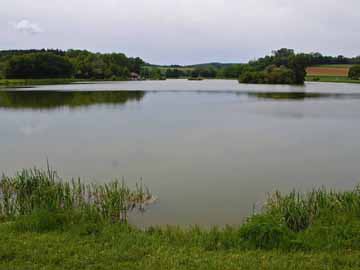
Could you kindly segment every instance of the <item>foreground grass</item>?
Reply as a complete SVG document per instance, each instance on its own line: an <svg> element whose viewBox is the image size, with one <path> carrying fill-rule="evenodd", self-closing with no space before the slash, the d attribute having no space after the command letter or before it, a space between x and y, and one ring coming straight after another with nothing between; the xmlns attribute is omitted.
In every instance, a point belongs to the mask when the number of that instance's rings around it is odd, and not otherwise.
<svg viewBox="0 0 360 270"><path fill-rule="evenodd" d="M130 190L123 184L97 185L83 185L80 180L76 182L62 181L52 170L47 171L35 170L25 170L12 177L2 176L0 183L0 269L230 269L360 269L360 188L342 192L317 189L304 194L294 191L287 194L275 193L269 197L262 211L247 219L243 225L234 227L214 228L208 230L198 227L189 228L169 227L151 227L144 230L137 229L127 223L126 212L132 209L137 204L141 205L147 200L142 189Z"/></svg>
<svg viewBox="0 0 360 270"><path fill-rule="evenodd" d="M356 84L360 83L360 80L353 80L347 77L331 76L307 76L306 79L306 81L326 82L339 83L356 83Z"/></svg>
<svg viewBox="0 0 360 270"><path fill-rule="evenodd" d="M191 244L178 245L143 232L128 231L115 225L105 228L103 232L97 235L85 235L75 231L39 233L29 232L20 233L12 231L9 225L1 225L0 230L0 269L83 269L147 269L151 270L170 269L280 269L360 269L360 252L351 250L306 252L302 251L260 250L210 250Z"/></svg>

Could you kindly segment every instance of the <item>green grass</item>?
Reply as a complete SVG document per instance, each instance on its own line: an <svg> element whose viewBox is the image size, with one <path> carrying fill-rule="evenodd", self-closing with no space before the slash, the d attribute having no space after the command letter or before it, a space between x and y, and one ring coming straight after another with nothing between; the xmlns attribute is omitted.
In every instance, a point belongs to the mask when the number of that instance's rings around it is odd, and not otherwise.
<svg viewBox="0 0 360 270"><path fill-rule="evenodd" d="M87 79L89 80L81 79L66 78L64 79L0 79L0 86L10 87L17 86L21 86L42 85L48 85L65 84L69 84L77 82L99 81L126 81L127 79L120 78L108 79Z"/></svg>
<svg viewBox="0 0 360 270"><path fill-rule="evenodd" d="M313 252L299 251L265 250L240 250L236 249L226 250L209 250L203 247L192 244L180 245L166 241L154 235L113 225L104 228L100 234L94 235L83 234L75 230L71 230L62 232L58 231L45 233L21 232L14 231L9 224L0 226L0 269L22 270L27 269L62 269L136 269L143 270L182 269L187 270L196 269L220 269L225 270L244 269L270 269L279 270L297 269L301 270L312 269L360 269L360 252L356 250L317 251Z"/></svg>
<svg viewBox="0 0 360 270"><path fill-rule="evenodd" d="M360 80L353 80L347 77L328 76L327 76L307 76L306 79L306 81L310 81L325 82L342 83L360 83Z"/></svg>
<svg viewBox="0 0 360 270"><path fill-rule="evenodd" d="M75 82L80 80L72 79L0 79L0 86L18 86L37 85L46 85L63 84L67 84Z"/></svg>
<svg viewBox="0 0 360 270"><path fill-rule="evenodd" d="M74 184L74 188L63 188L67 184L57 178L53 171L26 170L13 177L3 177L0 187L0 201L2 208L2 216L0 226L0 269L230 269L360 269L360 187L349 191L336 191L323 188L304 193L294 191L287 194L275 193L270 196L260 212L250 217L241 225L230 227L206 229L198 227L187 228L173 227L150 227L144 230L136 228L118 218L108 218L119 211L112 212L103 219L97 203L85 202L89 207L81 206L87 193L79 192L80 184ZM109 192L99 196L100 205L109 205L111 209L121 209L123 202L121 193L128 189L123 187L119 189L108 185ZM97 194L99 186L93 188L91 193ZM135 200L138 204L144 201Z"/></svg>
<svg viewBox="0 0 360 270"><path fill-rule="evenodd" d="M0 219L7 220L11 220L15 218L30 216L35 213L46 211L50 213L60 213L62 216L77 219L82 216L109 222L119 222L123 223L127 221L128 213L135 209L143 210L145 205L153 199L149 191L141 185L136 185L136 190L130 190L124 182L115 181L105 184L85 184L79 180L64 181L58 177L57 173L48 167L47 171L35 169L21 171L13 177L2 176L0 183Z"/></svg>

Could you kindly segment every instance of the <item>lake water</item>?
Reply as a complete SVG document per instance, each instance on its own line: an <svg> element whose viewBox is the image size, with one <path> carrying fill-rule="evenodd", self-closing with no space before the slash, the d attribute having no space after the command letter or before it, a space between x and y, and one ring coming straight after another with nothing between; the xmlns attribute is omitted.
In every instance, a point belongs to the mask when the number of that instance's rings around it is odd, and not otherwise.
<svg viewBox="0 0 360 270"><path fill-rule="evenodd" d="M89 181L108 181L115 178L123 178L131 186L141 179L159 199L145 214L132 217L132 222L141 225L159 224L202 225L240 224L251 212L255 203L258 207L269 192L276 190L288 191L294 188L305 190L321 186L339 189L351 189L360 181L360 85L346 84L308 83L304 87L257 85L240 85L236 81L210 80L198 81L168 80L166 81L113 82L46 86L30 88L0 90L0 171L10 175L22 168L46 166L46 159L65 177L81 177Z"/></svg>

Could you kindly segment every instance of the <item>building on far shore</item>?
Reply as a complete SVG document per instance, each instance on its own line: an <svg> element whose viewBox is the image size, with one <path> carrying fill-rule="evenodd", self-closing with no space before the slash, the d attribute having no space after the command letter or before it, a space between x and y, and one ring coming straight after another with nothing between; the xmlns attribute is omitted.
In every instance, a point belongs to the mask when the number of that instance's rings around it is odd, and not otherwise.
<svg viewBox="0 0 360 270"><path fill-rule="evenodd" d="M132 72L131 71L130 78L130 79L134 81L139 80L141 79L140 75L138 73Z"/></svg>

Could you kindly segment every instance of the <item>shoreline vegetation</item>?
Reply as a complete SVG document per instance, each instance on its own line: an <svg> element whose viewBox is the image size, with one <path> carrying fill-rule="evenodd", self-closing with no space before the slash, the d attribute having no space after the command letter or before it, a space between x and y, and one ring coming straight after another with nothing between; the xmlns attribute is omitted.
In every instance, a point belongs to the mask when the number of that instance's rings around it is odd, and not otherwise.
<svg viewBox="0 0 360 270"><path fill-rule="evenodd" d="M303 193L295 191L285 194L276 192L269 196L261 211L247 218L242 225L229 227L206 229L196 226L191 228L169 227L149 227L145 229L138 229L127 222L128 213L137 210L142 211L155 200L153 195L141 185L132 190L123 182L119 181L101 185L85 184L81 180L71 181L63 181L49 166L47 170L23 170L12 177L2 176L0 186L0 269L117 269L121 268L130 269L359 269L360 263L360 186L348 191L335 191L322 188Z"/></svg>
<svg viewBox="0 0 360 270"><path fill-rule="evenodd" d="M291 49L284 48L274 51L269 55L244 63L212 63L184 66L176 65L164 66L154 65L147 63L139 57L129 57L121 53L94 53L84 50L69 50L65 51L52 49L32 50L6 50L0 51L0 86L22 86L38 84L59 84L86 81L105 81L148 80L161 80L183 78L195 81L205 79L235 79L242 83L265 84L281 84L300 85L307 81L358 83L360 76L360 57L324 56L319 53L296 53Z"/></svg>
<svg viewBox="0 0 360 270"><path fill-rule="evenodd" d="M327 76L321 75L319 76L306 76L306 81L309 82L319 82L338 83L346 83L359 84L360 82L360 80L354 80L350 78L346 77L336 76Z"/></svg>
<svg viewBox="0 0 360 270"><path fill-rule="evenodd" d="M40 85L49 85L81 83L92 82L107 82L130 81L126 79L114 79L110 80L98 79L91 79L87 80L83 79L0 79L0 87L8 88L17 87L24 87ZM360 80L355 80L347 77L337 76L332 76L322 75L318 76L308 75L305 78L305 82L313 82L336 83L341 83L360 84ZM237 80L234 78L190 78L183 77L175 79L187 79L190 81L198 81L209 80L214 79L214 80L218 79L225 80ZM161 79L154 79L157 80L166 80L166 77ZM152 78L147 80L153 80ZM271 84L276 84L275 82Z"/></svg>
<svg viewBox="0 0 360 270"><path fill-rule="evenodd" d="M65 78L50 78L48 79L0 79L0 86L10 87L23 86L45 85L70 84L77 83L80 83L92 82L117 81L130 81L127 79L122 78L104 79L87 79Z"/></svg>
<svg viewBox="0 0 360 270"><path fill-rule="evenodd" d="M70 84L76 82L80 82L84 80L68 79L0 79L0 86L12 87L13 86L22 86L41 85L47 85L66 84Z"/></svg>

